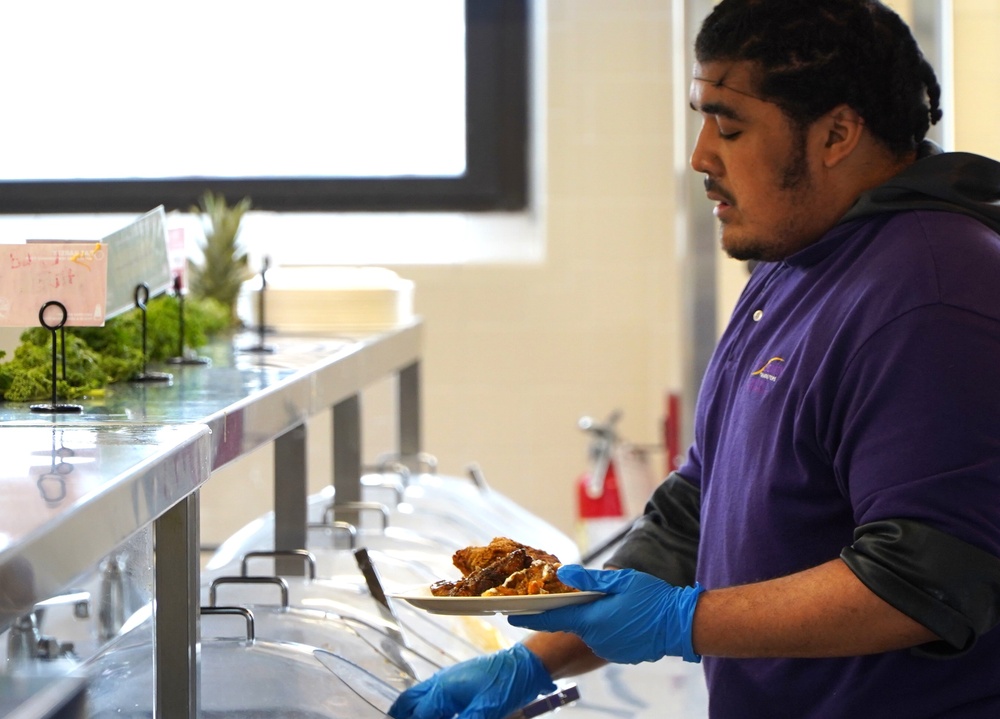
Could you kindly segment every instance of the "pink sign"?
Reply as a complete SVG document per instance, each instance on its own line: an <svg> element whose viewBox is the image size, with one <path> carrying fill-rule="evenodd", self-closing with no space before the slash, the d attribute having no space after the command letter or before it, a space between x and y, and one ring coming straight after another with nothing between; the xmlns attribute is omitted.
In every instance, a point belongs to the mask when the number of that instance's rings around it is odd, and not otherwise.
<svg viewBox="0 0 1000 719"><path fill-rule="evenodd" d="M61 241L33 241L27 244L0 245L0 326L27 328L40 325L39 313L46 302L60 302L66 309L66 326L103 326L105 319L107 292L107 245L101 242ZM61 318L54 311L46 312L46 323L50 326L57 324Z"/></svg>
<svg viewBox="0 0 1000 719"><path fill-rule="evenodd" d="M187 254L185 231L183 228L175 228L167 230L167 247L168 259L171 273L175 280L174 289L186 287L186 276Z"/></svg>

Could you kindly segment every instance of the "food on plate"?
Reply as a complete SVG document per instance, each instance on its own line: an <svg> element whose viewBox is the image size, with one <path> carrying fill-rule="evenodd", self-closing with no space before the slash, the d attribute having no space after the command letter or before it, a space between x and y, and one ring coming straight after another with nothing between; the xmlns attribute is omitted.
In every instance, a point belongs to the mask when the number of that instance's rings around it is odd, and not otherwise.
<svg viewBox="0 0 1000 719"><path fill-rule="evenodd" d="M481 597L546 594L575 592L580 591L557 580L556 571L561 564L555 555L519 543L505 537L494 538L486 547L471 546L459 550L452 556L453 563L462 573L463 577L455 581L442 580L431 585L431 592L434 596Z"/></svg>
<svg viewBox="0 0 1000 719"><path fill-rule="evenodd" d="M496 561L517 550L523 550L528 553L531 558L551 563L558 563L559 561L554 555L532 548L505 537L496 537L485 547L470 546L455 552L452 559L454 564L462 573L465 578L477 570L485 568Z"/></svg>

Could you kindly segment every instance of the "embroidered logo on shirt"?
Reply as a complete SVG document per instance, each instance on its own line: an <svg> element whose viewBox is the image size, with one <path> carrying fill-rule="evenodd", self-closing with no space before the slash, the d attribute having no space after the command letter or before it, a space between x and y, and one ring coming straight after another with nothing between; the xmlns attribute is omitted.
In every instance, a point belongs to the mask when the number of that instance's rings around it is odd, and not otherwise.
<svg viewBox="0 0 1000 719"><path fill-rule="evenodd" d="M749 387L752 392L759 393L767 391L773 384L777 382L783 371L785 366L785 360L781 357L775 357L771 358L761 367L750 374Z"/></svg>

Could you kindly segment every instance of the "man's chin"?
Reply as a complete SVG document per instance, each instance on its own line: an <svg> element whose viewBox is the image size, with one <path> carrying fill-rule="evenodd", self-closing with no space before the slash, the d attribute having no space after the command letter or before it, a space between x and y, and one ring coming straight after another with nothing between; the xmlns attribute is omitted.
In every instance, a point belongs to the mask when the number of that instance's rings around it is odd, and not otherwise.
<svg viewBox="0 0 1000 719"><path fill-rule="evenodd" d="M741 241L735 239L728 241L723 233L721 245L725 253L731 258L742 261L766 261L766 254L760 246L753 242Z"/></svg>

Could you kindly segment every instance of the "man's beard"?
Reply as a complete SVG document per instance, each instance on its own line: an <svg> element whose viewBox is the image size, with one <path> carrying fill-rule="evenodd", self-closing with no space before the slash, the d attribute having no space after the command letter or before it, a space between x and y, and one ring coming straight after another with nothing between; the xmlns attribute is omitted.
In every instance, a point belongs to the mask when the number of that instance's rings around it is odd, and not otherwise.
<svg viewBox="0 0 1000 719"><path fill-rule="evenodd" d="M808 188L811 182L806 154L807 134L805 127L797 130L791 155L781 172L781 179L778 185L778 190L789 195L788 199L790 206L795 202L794 195ZM777 227L772 238L747 238L737 247L723 247L727 254L735 260L769 262L783 259L790 254L787 245L776 241L792 232L792 227Z"/></svg>
<svg viewBox="0 0 1000 719"><path fill-rule="evenodd" d="M778 188L784 191L791 191L803 189L809 186L810 180L807 158L807 128L798 128L795 133L795 140L789 160L782 172L782 180Z"/></svg>

